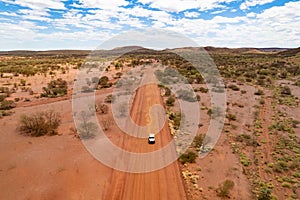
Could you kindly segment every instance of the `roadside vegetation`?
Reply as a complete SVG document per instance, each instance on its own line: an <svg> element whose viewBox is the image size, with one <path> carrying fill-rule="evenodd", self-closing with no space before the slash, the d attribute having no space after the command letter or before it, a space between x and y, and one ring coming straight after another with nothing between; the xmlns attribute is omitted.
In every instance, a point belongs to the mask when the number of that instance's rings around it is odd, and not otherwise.
<svg viewBox="0 0 300 200"><path fill-rule="evenodd" d="M60 114L52 110L47 110L49 111L42 111L31 114L23 115L20 117L19 126L19 130L21 134L28 136L37 137L47 135L56 135L58 134L57 130L59 126L61 123L61 119Z"/></svg>
<svg viewBox="0 0 300 200"><path fill-rule="evenodd" d="M240 118L243 108L249 106L239 102L227 102L228 107L223 132L226 141L225 145L229 145L244 174L250 183L253 199L264 200L285 198L290 199L299 199L300 177L300 142L298 130L300 122L288 113L295 109L299 108L299 100L296 94L292 89L300 86L300 49L268 53L263 52L255 53L244 50L238 50L206 48L213 59L221 75L224 79L225 88L214 87L214 92L226 92L237 95L242 99L249 94L254 97L255 105L249 109L245 115L253 115L253 120L245 122ZM82 88L82 92L92 92L96 90L105 90L112 87L125 87L134 83L130 80L119 80L126 71L139 65L164 65L168 67L163 70L156 70L155 75L160 82L160 86L167 111L169 126L174 137L179 129L181 120L185 116L176 108L179 99L188 102L198 102L205 114L211 118L216 119L220 116L221 108L206 104L204 96L208 96L208 90L203 84L208 83L217 84L214 76L208 77L206 83L201 73L189 62L185 60L175 53L167 51L142 50L127 53L111 62L106 68L107 72L115 70L114 74L101 77L95 77L86 80L87 86ZM72 54L29 55L4 55L0 64L0 118L13 114L14 109L20 102L29 101L29 98L11 97L17 91L25 92L34 95L28 77L38 75L52 78L46 82L39 97L52 98L67 95L69 89L67 80L60 78L56 74L67 74L70 69L76 69L80 68L87 52L77 55ZM52 111L44 111L31 114L22 115L19 121L19 129L21 134L31 136L55 135L61 122L60 115ZM204 149L209 139L205 138L205 134L198 133L187 151L180 156L179 161L184 166L190 166L197 162L199 152ZM95 105L97 113L102 119L101 124L106 131L111 128L113 121L109 116L109 104L114 102L117 97L108 94L100 104ZM81 112L82 122L74 131L83 139L95 138L97 126L89 120L90 116ZM230 198L238 184L234 180L225 179L211 187L214 194L221 198ZM185 84L192 84L194 93L183 89L173 92L167 86L181 81ZM192 183L193 189L199 191L197 172L190 174L184 171L184 177ZM244 86L251 86L254 90L246 90ZM266 116L266 112L271 112L270 116ZM12 81L17 77L18 81ZM203 126L199 123L199 129Z"/></svg>

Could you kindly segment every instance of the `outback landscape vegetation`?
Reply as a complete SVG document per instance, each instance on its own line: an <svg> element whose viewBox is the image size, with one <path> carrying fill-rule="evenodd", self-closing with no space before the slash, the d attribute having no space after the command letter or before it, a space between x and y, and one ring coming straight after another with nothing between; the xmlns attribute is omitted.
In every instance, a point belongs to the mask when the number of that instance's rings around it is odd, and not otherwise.
<svg viewBox="0 0 300 200"><path fill-rule="evenodd" d="M194 93L184 90L178 91L176 95L167 86L159 85L135 91L130 107L132 119L141 124L147 121L139 113L147 114L148 110L140 110L151 105L141 103L144 97L147 101L147 95L141 91L151 94L156 101L165 107L167 119L166 132L156 134L167 134L164 144L181 135L179 128L182 118L189 118L181 113L178 98L188 102L198 102L200 110L201 118L198 125L198 131L187 151L183 152L176 163L159 172L160 174L132 175L116 171L100 163L87 152L80 140L88 140L95 137L96 124L89 122L87 113L75 113L82 118L83 123L75 127L72 114L72 93L78 70L91 64L83 65L90 51L14 51L0 52L0 119L1 129L0 146L1 150L0 177L1 199L12 199L19 197L30 199L133 199L147 194L147 183L139 182L143 186L129 185L138 180L159 182L163 176L170 176L162 183L166 186L162 192L174 187L171 177L182 183L182 196L173 199L256 199L260 200L283 199L300 199L300 109L299 105L300 91L300 49L260 48L222 48L208 47L204 48L213 60L223 79L225 88L214 88L215 92L226 93L226 117L220 138L214 147L209 147L210 137L205 137L211 117L218 119L220 113L219 108L210 105L210 93L202 76L190 63L175 53L187 51L199 51L196 46L158 51L144 48L126 53L119 57L105 57L105 74L101 77L95 77L86 80L87 86L82 87L82 93L95 92L96 102L92 106L107 137L116 145L129 150L134 146L149 146L146 140L136 140L124 135L115 123L111 106L116 97L112 93L115 88L132 84L131 80L122 79L127 72L139 66L153 69L156 78L162 83L173 81L165 78L177 70L193 88ZM205 157L200 159L199 154L208 150L212 151ZM121 117L128 108L124 106L118 110ZM159 66L169 66L164 71L155 69ZM159 147L153 147L139 150L153 151ZM157 194L166 198L171 197L161 194ZM136 196L134 189L140 190ZM157 87L159 94L154 93Z"/></svg>

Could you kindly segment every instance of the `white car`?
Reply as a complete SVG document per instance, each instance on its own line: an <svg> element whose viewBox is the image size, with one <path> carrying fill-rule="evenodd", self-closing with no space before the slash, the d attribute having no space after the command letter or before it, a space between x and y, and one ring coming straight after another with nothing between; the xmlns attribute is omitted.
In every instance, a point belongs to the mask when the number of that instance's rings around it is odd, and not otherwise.
<svg viewBox="0 0 300 200"><path fill-rule="evenodd" d="M155 144L155 134L151 134L153 133L149 134L148 141L149 144Z"/></svg>

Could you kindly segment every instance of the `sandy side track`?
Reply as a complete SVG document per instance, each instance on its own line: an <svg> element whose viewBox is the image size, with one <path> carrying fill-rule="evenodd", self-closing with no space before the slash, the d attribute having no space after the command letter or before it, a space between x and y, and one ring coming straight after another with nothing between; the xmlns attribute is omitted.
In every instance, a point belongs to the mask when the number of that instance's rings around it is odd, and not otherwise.
<svg viewBox="0 0 300 200"><path fill-rule="evenodd" d="M114 170L112 174L110 183L105 194L104 199L109 200L115 199L118 200L142 200L147 199L156 200L163 199L182 200L187 199L181 174L178 162L176 161L162 169L153 172L137 174L133 173L127 173ZM158 86L155 84L148 84L141 87L137 90L131 110L131 117L136 124L143 126L149 124L150 120L153 120L152 125L157 126L163 119L156 118L150 119L149 110L152 105L158 104L163 105L163 103ZM124 134L120 141L119 146L128 151L135 152L150 152L159 149L172 141L170 131L166 123L160 133L156 133L156 143L152 145L147 144L147 139L143 139L137 138ZM137 165L146 163L136 163Z"/></svg>

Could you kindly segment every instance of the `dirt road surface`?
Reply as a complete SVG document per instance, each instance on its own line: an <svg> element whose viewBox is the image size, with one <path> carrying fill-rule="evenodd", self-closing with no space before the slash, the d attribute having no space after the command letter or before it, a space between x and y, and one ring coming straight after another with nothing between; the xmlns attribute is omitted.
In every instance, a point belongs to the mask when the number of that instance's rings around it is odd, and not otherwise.
<svg viewBox="0 0 300 200"><path fill-rule="evenodd" d="M113 172L110 183L105 193L104 199L107 200L158 200L163 199L182 200L187 199L181 174L178 162L176 161L162 169L147 173L128 173L115 170ZM131 117L136 124L143 126L147 125L150 121L149 110L153 104L157 104L164 105L160 94L160 90L156 84L148 84L141 87L137 90L131 110ZM148 144L146 139L133 137L125 134L120 143L119 146L128 151L135 152L150 152L159 149L172 141L170 132L167 122L160 132L156 134L156 143L153 145ZM150 120L155 120L152 124L158 124L163 119L153 118Z"/></svg>

